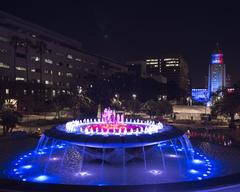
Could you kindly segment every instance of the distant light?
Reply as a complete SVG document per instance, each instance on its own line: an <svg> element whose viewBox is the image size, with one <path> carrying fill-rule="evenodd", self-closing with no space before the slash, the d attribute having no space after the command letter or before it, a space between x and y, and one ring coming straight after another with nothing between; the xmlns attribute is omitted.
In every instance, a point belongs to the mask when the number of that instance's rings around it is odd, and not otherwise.
<svg viewBox="0 0 240 192"><path fill-rule="evenodd" d="M49 177L45 175L41 175L35 178L34 179L34 180L39 182L46 181L48 178Z"/></svg>
<svg viewBox="0 0 240 192"><path fill-rule="evenodd" d="M192 168L189 172L193 174L196 174L200 172L198 171L193 169Z"/></svg>
<svg viewBox="0 0 240 192"><path fill-rule="evenodd" d="M166 143L159 143L158 146L161 147L162 146L166 146Z"/></svg>
<svg viewBox="0 0 240 192"><path fill-rule="evenodd" d="M202 177L197 177L198 180L202 180Z"/></svg>
<svg viewBox="0 0 240 192"><path fill-rule="evenodd" d="M179 156L174 154L170 154L166 156L169 156L167 157L178 158Z"/></svg>
<svg viewBox="0 0 240 192"><path fill-rule="evenodd" d="M209 176L207 174L203 174L204 178L205 177Z"/></svg>
<svg viewBox="0 0 240 192"><path fill-rule="evenodd" d="M23 180L22 178L22 181L26 181L25 177Z"/></svg>
<svg viewBox="0 0 240 192"><path fill-rule="evenodd" d="M204 162L198 159L194 159L193 162L193 163L198 164L200 164Z"/></svg>
<svg viewBox="0 0 240 192"><path fill-rule="evenodd" d="M86 176L90 176L91 174L87 172L80 172L76 174L76 176L80 176L85 177Z"/></svg>
<svg viewBox="0 0 240 192"><path fill-rule="evenodd" d="M14 173L15 172L19 169L13 169Z"/></svg>
<svg viewBox="0 0 240 192"><path fill-rule="evenodd" d="M162 173L162 171L160 170L151 170L148 172L156 176L157 175L161 175Z"/></svg>
<svg viewBox="0 0 240 192"><path fill-rule="evenodd" d="M53 161L59 160L60 159L56 157L52 157L52 158L49 159Z"/></svg>
<svg viewBox="0 0 240 192"><path fill-rule="evenodd" d="M41 151L37 153L40 155L45 154L43 151Z"/></svg>
<svg viewBox="0 0 240 192"><path fill-rule="evenodd" d="M24 169L28 169L32 168L32 165L26 165L21 167Z"/></svg>
<svg viewBox="0 0 240 192"><path fill-rule="evenodd" d="M177 149L177 151L183 151L183 149Z"/></svg>

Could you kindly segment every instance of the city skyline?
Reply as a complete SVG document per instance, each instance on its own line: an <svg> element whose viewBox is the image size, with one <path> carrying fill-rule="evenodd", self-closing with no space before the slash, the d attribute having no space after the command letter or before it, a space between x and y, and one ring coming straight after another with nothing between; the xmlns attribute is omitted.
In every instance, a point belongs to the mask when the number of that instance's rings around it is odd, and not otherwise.
<svg viewBox="0 0 240 192"><path fill-rule="evenodd" d="M227 74L231 74L234 82L239 81L238 74L239 69L237 56L240 51L238 44L240 39L237 35L240 30L240 27L236 24L237 18L237 13L234 6L229 4L223 4L215 1L193 5L195 4L185 1L180 3L176 1L160 3L153 1L143 3L137 3L133 1L130 3L113 3L106 1L100 3L90 2L89 3L72 1L70 3L64 2L51 1L51 3L44 2L38 3L30 1L21 2L21 3L10 1L3 4L1 10L20 17L29 21L77 40L83 42L83 48L98 54L125 62L134 59L160 56L166 53L173 53L182 54L188 62L194 87L204 87L204 77L208 72L208 66L211 60L211 55L218 41L224 53ZM172 7L171 3L177 6ZM44 15L40 14L44 10Z"/></svg>

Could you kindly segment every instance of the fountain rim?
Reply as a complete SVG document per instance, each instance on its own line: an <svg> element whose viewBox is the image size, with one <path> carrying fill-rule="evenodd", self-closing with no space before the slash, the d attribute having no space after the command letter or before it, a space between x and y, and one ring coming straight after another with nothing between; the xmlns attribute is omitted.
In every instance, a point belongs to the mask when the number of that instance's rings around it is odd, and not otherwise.
<svg viewBox="0 0 240 192"><path fill-rule="evenodd" d="M155 133L150 134L132 135L126 135L122 136L116 135L110 135L106 136L100 135L89 135L81 134L69 133L62 131L57 128L59 125L52 127L51 129L45 130L44 135L51 138L64 141L75 144L81 146L96 148L129 148L142 147L146 146L155 145L163 141L179 137L184 135L184 132L174 126L166 125L168 124L163 124L164 128L163 131Z"/></svg>
<svg viewBox="0 0 240 192"><path fill-rule="evenodd" d="M154 184L150 184L128 185L79 185L71 184L49 183L39 183L27 181L22 181L6 178L0 178L0 187L3 186L8 189L13 190L20 190L24 191L29 189L34 190L49 191L49 190L53 191L57 190L58 191L71 191L82 190L91 192L100 191L111 191L115 192L117 191L121 191L127 192L135 190L142 191L149 190L162 192L160 191L176 191L176 189L183 191L195 190L199 191L204 190L202 191L221 188L228 187L233 187L239 185L240 173L234 173L230 174L212 178L201 180L174 182ZM218 184L221 183L221 185Z"/></svg>

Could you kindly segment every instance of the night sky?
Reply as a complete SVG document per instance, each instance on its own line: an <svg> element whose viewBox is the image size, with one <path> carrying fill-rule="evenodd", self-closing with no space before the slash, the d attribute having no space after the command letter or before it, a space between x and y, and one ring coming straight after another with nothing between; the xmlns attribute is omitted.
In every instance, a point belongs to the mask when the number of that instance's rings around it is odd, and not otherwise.
<svg viewBox="0 0 240 192"><path fill-rule="evenodd" d="M204 85L204 76L207 75L208 64L210 61L210 55L218 41L223 51L227 71L232 77L234 82L240 79L240 64L239 60L240 52L240 9L235 0L236 4L229 1L183 1L179 0L173 1L153 1L149 0L141 1L127 0L129 1L119 0L104 1L102 0L95 1L87 0L83 1L79 0L49 0L15 1L9 0L1 3L1 10L20 17L27 20L80 41L83 43L83 48L93 53L108 57L114 59L123 63L128 60L143 59L149 57L158 57L164 54L181 54L188 62L190 69L193 87L199 87Z"/></svg>

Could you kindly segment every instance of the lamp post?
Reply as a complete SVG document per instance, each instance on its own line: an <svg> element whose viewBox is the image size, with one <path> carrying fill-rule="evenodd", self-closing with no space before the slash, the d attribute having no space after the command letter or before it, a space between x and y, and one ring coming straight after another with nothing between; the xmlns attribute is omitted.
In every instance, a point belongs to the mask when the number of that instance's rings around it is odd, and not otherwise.
<svg viewBox="0 0 240 192"><path fill-rule="evenodd" d="M136 94L132 94L133 99L136 100L137 95Z"/></svg>
<svg viewBox="0 0 240 192"><path fill-rule="evenodd" d="M136 103L136 99L137 95L136 94L132 94L133 102L133 117L135 117L135 113Z"/></svg>

